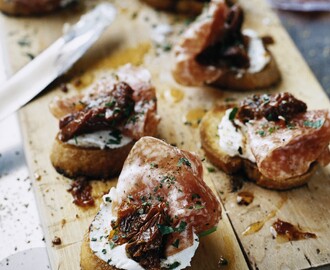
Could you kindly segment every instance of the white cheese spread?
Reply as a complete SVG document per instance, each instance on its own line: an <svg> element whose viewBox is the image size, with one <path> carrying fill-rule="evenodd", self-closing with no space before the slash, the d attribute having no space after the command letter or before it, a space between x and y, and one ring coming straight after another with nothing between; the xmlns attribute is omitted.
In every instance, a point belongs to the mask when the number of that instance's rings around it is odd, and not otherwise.
<svg viewBox="0 0 330 270"><path fill-rule="evenodd" d="M172 31L173 31L171 26L167 24L159 24L154 27L152 33L152 38L155 43L160 45L166 42L166 38L168 35L172 33Z"/></svg>
<svg viewBox="0 0 330 270"><path fill-rule="evenodd" d="M242 33L250 38L248 49L248 54L250 61L250 66L248 69L248 73L256 73L262 71L265 67L270 61L271 58L269 53L266 50L262 41L258 36L256 32L250 29L244 29Z"/></svg>
<svg viewBox="0 0 330 270"><path fill-rule="evenodd" d="M103 197L103 203L100 210L93 221L90 227L90 247L95 255L110 265L117 267L115 268L130 270L145 270L137 262L127 257L126 250L125 251L126 244L115 246L111 249L110 243L108 239L110 232L112 229L110 225L112 220L116 220L117 218L115 214L112 210L113 208L112 203L117 200L117 193L116 188L111 188L110 192ZM161 261L161 266L165 267L177 262L179 266L173 269L179 270L190 266L190 262L199 244L198 237L195 233L194 236L194 241L193 245Z"/></svg>
<svg viewBox="0 0 330 270"><path fill-rule="evenodd" d="M108 130L103 130L101 131L97 131L92 133L84 134L75 137L67 141L66 143L72 145L79 147L96 148L104 149L107 148L114 149L122 147L126 145L132 141L132 138L125 136L121 134L114 134L112 131Z"/></svg>
<svg viewBox="0 0 330 270"><path fill-rule="evenodd" d="M237 127L234 126L233 121L228 118L233 109L231 108L225 111L226 112L219 125L218 124L219 145L221 149L231 157L238 156L249 160L255 163L255 158L246 139L243 131L241 130L245 128L243 124L236 120L235 123Z"/></svg>

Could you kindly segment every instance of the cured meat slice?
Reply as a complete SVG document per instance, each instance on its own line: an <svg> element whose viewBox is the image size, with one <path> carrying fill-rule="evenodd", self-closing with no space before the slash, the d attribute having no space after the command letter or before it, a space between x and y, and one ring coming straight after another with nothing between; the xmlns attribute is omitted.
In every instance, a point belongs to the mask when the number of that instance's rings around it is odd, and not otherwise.
<svg viewBox="0 0 330 270"><path fill-rule="evenodd" d="M175 63L173 71L173 75L179 83L187 85L199 85L212 82L218 78L222 71L212 66L205 66L197 62L196 58L203 50L212 45L223 35L225 22L228 11L228 7L223 0L215 0L210 3L209 7L183 34L178 44L174 47Z"/></svg>
<svg viewBox="0 0 330 270"><path fill-rule="evenodd" d="M248 142L255 157L258 168L263 175L272 179L285 180L297 176L302 175L308 171L312 162L319 161L325 166L330 160L329 150L330 134L330 116L328 110L315 110L297 114L287 123L268 121L264 118L246 123L248 138Z"/></svg>
<svg viewBox="0 0 330 270"><path fill-rule="evenodd" d="M155 90L151 83L151 78L150 74L146 69L138 67L134 67L128 64L119 69L118 71L102 79L84 93L72 97L61 99L55 98L50 105L50 109L54 116L60 119L61 129L67 129L67 136L62 137L68 139L75 135L72 130L86 133L91 132L96 130L111 129L111 126L128 136L136 140L145 135L154 135L159 119L156 113L156 99ZM120 108L117 103L123 103ZM131 108L129 112L124 108ZM117 120L113 126L113 120ZM123 102L119 102L122 98ZM74 128L70 128L73 124ZM125 95L126 91L129 94Z"/></svg>
<svg viewBox="0 0 330 270"><path fill-rule="evenodd" d="M214 231L221 217L221 208L218 200L203 180L203 171L201 162L197 156L189 152L181 150L153 137L143 137L135 144L125 162L116 188L112 188L109 193L102 198L104 202L89 229L90 247L94 255L118 269L145 269L149 270L166 269L182 269L188 266L199 244L198 235L202 233L204 235Z"/></svg>
<svg viewBox="0 0 330 270"><path fill-rule="evenodd" d="M216 226L220 218L221 212L220 204L210 189L203 180L203 171L201 162L198 157L191 153L171 146L160 140L150 137L143 137L134 146L125 162L121 175L119 177L117 188L117 201L115 205L114 211L122 214L125 210L133 205L138 208L146 204L150 204L151 206L163 204L166 209L164 209L171 228L181 228L172 232L169 236L166 251L166 256L169 256L186 248L193 244L193 233L199 234ZM177 248L170 244L178 240L180 244Z"/></svg>

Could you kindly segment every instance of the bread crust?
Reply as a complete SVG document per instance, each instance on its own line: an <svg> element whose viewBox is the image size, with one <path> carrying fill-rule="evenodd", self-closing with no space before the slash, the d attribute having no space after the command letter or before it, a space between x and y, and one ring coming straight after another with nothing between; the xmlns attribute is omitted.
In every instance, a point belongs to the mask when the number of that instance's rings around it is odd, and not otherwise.
<svg viewBox="0 0 330 270"><path fill-rule="evenodd" d="M194 15L196 15L202 12L204 5L204 3L199 1L189 0L142 0L142 1L155 8L160 10L171 11L175 11L179 13L189 14Z"/></svg>
<svg viewBox="0 0 330 270"><path fill-rule="evenodd" d="M122 168L124 162L135 141L133 141L124 146L113 149L107 149L79 147L65 143L59 140L58 135L57 135L53 144L50 158L53 165L58 172L70 178L75 178L81 176L85 177L88 179L107 179L119 174Z"/></svg>
<svg viewBox="0 0 330 270"><path fill-rule="evenodd" d="M228 105L218 106L209 111L203 118L200 125L200 133L202 148L204 149L206 157L210 160L210 162L228 174L234 174L240 171L245 173L248 179L254 182L258 185L269 189L284 190L300 186L306 183L315 172L317 168L317 162L313 163L305 174L295 177L283 180L277 180L268 178L261 174L257 167L257 165L249 160L237 156L235 157L231 157L222 150L219 145L218 126L221 119L225 114L225 111L234 105L230 104Z"/></svg>
<svg viewBox="0 0 330 270"><path fill-rule="evenodd" d="M264 69L259 72L255 73L244 72L241 76L235 70L229 69L225 69L217 80L211 84L217 87L227 89L231 89L243 91L249 91L258 89L269 88L278 84L281 80L281 75L276 62L272 54L268 51L271 57L269 62L264 68Z"/></svg>
<svg viewBox="0 0 330 270"><path fill-rule="evenodd" d="M30 15L34 15L48 13L60 7L61 0L10 0L12 1L4 0L0 0L0 10L7 14L12 15L19 15L17 16L24 15L22 16Z"/></svg>
<svg viewBox="0 0 330 270"><path fill-rule="evenodd" d="M219 146L218 128L219 120L225 115L225 111L231 107L233 107L229 104L227 105L219 106L208 112L203 118L200 124L200 133L201 143L207 157L211 162L213 164L228 174L232 174L238 172L242 167L243 163L241 157L231 157L224 152L222 150Z"/></svg>
<svg viewBox="0 0 330 270"><path fill-rule="evenodd" d="M89 244L90 241L89 236L89 231L85 233L82 244L81 248L80 261L81 270L119 270L119 269L113 266L109 265L104 261L97 257L92 251Z"/></svg>

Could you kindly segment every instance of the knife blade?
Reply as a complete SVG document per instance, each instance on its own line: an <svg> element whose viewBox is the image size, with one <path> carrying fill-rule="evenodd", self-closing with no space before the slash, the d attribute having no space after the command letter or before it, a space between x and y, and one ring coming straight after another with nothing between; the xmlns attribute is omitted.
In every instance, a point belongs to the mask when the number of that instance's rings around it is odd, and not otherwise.
<svg viewBox="0 0 330 270"><path fill-rule="evenodd" d="M82 16L76 24L69 28L63 36L53 43L53 44L20 70L7 81L4 84L0 89L0 121L23 106L44 89L55 79L68 70L87 50L100 36L103 32L113 21L116 15L116 10L113 5L106 3L102 3L86 14Z"/></svg>

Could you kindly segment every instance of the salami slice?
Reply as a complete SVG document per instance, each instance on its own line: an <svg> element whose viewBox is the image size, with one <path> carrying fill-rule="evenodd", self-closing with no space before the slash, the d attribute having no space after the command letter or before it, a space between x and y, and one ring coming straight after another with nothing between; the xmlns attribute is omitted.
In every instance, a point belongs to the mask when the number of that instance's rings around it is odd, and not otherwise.
<svg viewBox="0 0 330 270"><path fill-rule="evenodd" d="M248 142L255 157L258 168L263 175L272 179L283 180L305 174L309 169L311 164L316 161L320 161L324 165L328 164L330 160L329 150L330 132L330 116L328 110L316 110L297 114L287 123L279 121L277 122L269 121L264 118L252 121L246 123L247 129Z"/></svg>

